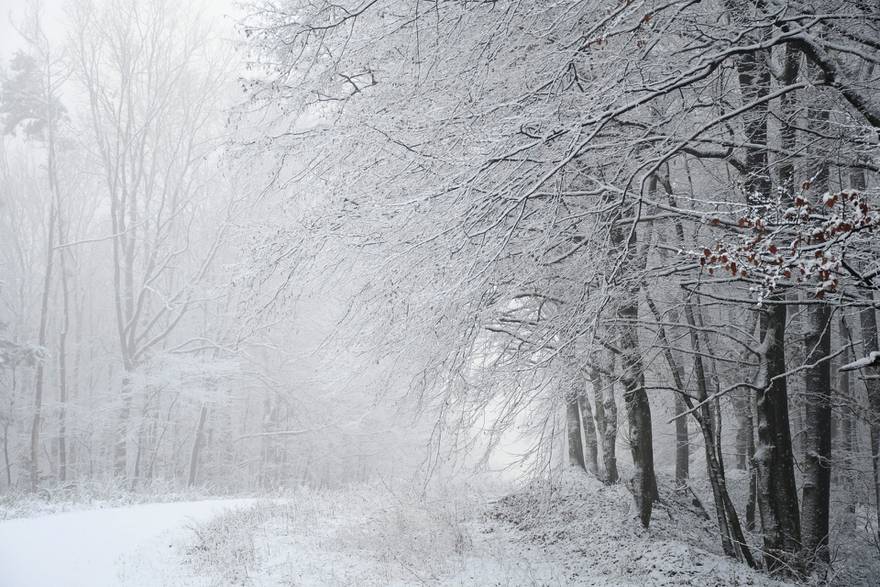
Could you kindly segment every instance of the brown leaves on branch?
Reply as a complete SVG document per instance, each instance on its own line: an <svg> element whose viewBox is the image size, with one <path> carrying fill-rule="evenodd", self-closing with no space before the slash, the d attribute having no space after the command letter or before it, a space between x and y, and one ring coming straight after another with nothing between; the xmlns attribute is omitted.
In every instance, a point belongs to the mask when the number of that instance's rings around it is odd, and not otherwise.
<svg viewBox="0 0 880 587"><path fill-rule="evenodd" d="M864 194L853 190L811 196L807 194L812 182L804 181L801 192L793 197L781 196L777 201L753 207L747 215L737 219L736 224L744 231L732 235L731 240L722 240L691 254L697 257L700 265L712 276L717 271L729 274L732 278L753 279L759 300L781 287L800 284L810 286L812 294L819 299L838 292L846 272L842 269L845 257L852 256L876 263L876 247L871 246L871 236L880 225L880 214Z"/></svg>

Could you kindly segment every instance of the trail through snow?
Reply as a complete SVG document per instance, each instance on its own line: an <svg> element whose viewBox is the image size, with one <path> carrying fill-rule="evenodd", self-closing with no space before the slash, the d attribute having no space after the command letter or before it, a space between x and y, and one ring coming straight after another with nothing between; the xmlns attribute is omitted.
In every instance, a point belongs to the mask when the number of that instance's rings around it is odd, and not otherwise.
<svg viewBox="0 0 880 587"><path fill-rule="evenodd" d="M175 546L189 531L189 525L208 520L224 511L252 504L253 500L240 499L135 505L128 507L71 512L32 518L23 518L0 522L0 587L67 587L154 586L166 584L177 567Z"/></svg>

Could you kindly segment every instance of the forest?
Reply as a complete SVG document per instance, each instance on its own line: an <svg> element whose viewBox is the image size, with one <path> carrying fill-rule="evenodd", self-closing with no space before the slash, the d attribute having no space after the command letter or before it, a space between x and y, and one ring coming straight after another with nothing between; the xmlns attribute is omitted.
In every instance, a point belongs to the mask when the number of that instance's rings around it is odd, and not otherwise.
<svg viewBox="0 0 880 587"><path fill-rule="evenodd" d="M0 555L16 521L96 503L123 505L215 498L260 500L206 516L184 558L189 572L222 578L186 584L872 585L880 572L880 237L880 4L867 0L262 0L201 3L164 0L33 0L13 10L1 31L0 101L0 521ZM401 549L373 553L344 575L274 575L252 536L276 532L275 550L308 549L277 528L308 517L321 546L361 551L381 538ZM335 508L360 499L370 507L346 517ZM338 518L353 526L340 535L322 535ZM229 532L252 546L231 556Z"/></svg>

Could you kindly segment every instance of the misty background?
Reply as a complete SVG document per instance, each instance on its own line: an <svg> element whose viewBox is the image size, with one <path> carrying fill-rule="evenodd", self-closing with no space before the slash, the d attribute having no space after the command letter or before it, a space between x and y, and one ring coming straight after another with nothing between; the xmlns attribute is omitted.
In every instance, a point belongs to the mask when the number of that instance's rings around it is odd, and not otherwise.
<svg viewBox="0 0 880 587"><path fill-rule="evenodd" d="M427 479L441 462L472 470L501 437L489 416L466 410L452 417L482 420L447 425L448 401L420 386L431 373L431 348L388 327L392 318L352 310L373 276L358 271L358 255L299 248L304 214L321 204L321 195L289 191L277 176L301 165L300 157L279 169L277 155L259 147L269 125L266 112L243 106L242 80L252 74L240 24L248 10L231 3L42 2L4 5L2 44L4 133L2 159L0 323L7 352L2 373L2 485L7 489L75 490L83 485L117 483L134 491L206 486L218 491L269 490L293 484L337 485L379 477ZM521 460L537 447L511 434L490 458L496 472Z"/></svg>
<svg viewBox="0 0 880 587"><path fill-rule="evenodd" d="M628 583L650 576L653 584L871 584L880 561L880 396L877 282L880 14L875 3L785 0L482 2L450 0L276 0L183 2L171 0L57 0L3 3L0 36L0 518L118 503L133 546L148 532L177 532L169 557L154 562L164 573L228 584L313 577L315 584L497 584ZM16 527L36 545L75 517L0 525L0 547ZM127 553L101 548L111 580ZM94 511L65 527L72 536L95 521Z"/></svg>

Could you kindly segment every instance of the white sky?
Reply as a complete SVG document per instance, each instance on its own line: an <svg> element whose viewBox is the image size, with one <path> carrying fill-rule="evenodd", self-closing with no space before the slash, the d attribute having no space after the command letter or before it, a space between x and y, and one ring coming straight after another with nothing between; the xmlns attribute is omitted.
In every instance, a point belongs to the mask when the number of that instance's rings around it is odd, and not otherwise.
<svg viewBox="0 0 880 587"><path fill-rule="evenodd" d="M5 67L15 50L21 46L23 42L12 23L20 21L28 5L32 4L35 0L0 0L0 61ZM205 14L211 15L217 19L217 25L221 31L228 31L231 37L234 17L239 12L235 6L236 0L177 0L200 6L204 9ZM51 40L58 42L63 41L64 27L64 7L73 0L38 0L43 8L43 26ZM95 0L99 2L115 0Z"/></svg>
<svg viewBox="0 0 880 587"><path fill-rule="evenodd" d="M28 0L0 0L0 58L5 66L15 50L21 46L22 42L12 23L20 21L23 13L28 4ZM63 0L42 0L44 7L44 26L48 34L57 37L60 31L60 17L62 13Z"/></svg>

